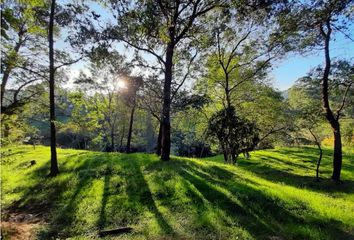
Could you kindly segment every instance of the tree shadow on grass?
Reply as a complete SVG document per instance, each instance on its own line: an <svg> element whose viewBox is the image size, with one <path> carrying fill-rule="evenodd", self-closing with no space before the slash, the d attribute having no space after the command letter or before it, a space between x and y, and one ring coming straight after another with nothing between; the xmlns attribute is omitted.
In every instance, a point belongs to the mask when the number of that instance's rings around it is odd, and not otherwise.
<svg viewBox="0 0 354 240"><path fill-rule="evenodd" d="M51 178L46 177L49 167L49 163L39 166L30 173L29 179L36 179L35 184L30 187L24 185L23 189L19 189L22 193L21 199L10 206L8 210L12 212L24 212L41 214L48 222L46 228L40 231L38 235L38 239L65 238L88 233L95 234L99 230L108 227L120 227L128 225L130 223L137 223L141 214L145 214L146 210L152 213L161 230L161 234L174 236L174 230L166 220L156 205L149 187L141 171L141 165L147 163L149 159L142 159L139 154L135 155L125 155L98 153L89 153L85 154L79 153L74 160L72 155L70 155L70 161L61 159L60 173L57 177ZM95 226L77 226L85 224L85 219L78 219L76 214L80 207L81 202L85 200L87 192L91 190L93 181L102 181L103 190L102 196L97 196L101 201L97 210L97 220ZM116 176L120 176L124 184L120 187L123 188L121 193L117 192L116 186L111 179ZM122 205L122 201L114 200L115 196L126 194L128 199L124 204L128 203L130 206ZM126 210L127 214L115 214L114 210L120 208L122 213Z"/></svg>
<svg viewBox="0 0 354 240"><path fill-rule="evenodd" d="M99 229L114 228L124 227L134 225L138 223L140 219L147 211L151 213L159 226L161 234L174 236L175 234L173 229L159 210L153 198L149 185L146 181L141 170L142 165L146 164L148 161L147 157L151 157L151 155L128 154L130 155L122 155L119 161L114 162L115 165L119 164L122 170L118 173L119 177L119 181L112 179L110 175L106 176L104 180L104 188L99 218L97 225Z"/></svg>
<svg viewBox="0 0 354 240"><path fill-rule="evenodd" d="M67 238L81 233L76 229L76 225L81 225L77 221L76 216L76 212L80 203L85 196L86 192L90 187L93 181L102 177L106 177L109 173L107 165L107 161L104 161L104 158L99 158L95 155L90 156L82 155L78 159L81 163L73 170L62 168L61 175L66 174L68 175L67 180L62 182L62 186L54 187L58 193L56 199L53 199L55 204L50 210L50 217L48 227L39 233L38 235L38 239ZM74 177L76 180L74 185L71 183ZM97 229L90 229L91 231L95 231ZM68 188L67 186L73 186Z"/></svg>
<svg viewBox="0 0 354 240"><path fill-rule="evenodd" d="M189 213L189 217L194 218L194 222L202 221L203 213L207 208L204 202L209 203L213 208L221 210L224 214L224 215L217 214L219 219L217 221L226 223L231 220L229 218L241 228L246 229L249 234L253 237L272 236L276 234L275 226L271 226L265 219L263 219L250 209L244 207L244 203L238 201L238 199L232 199L223 192L219 190L216 186L226 187L219 184L235 176L234 173L228 171L222 168L215 166L207 167L203 167L197 164L178 160L174 160L161 166L161 164L151 165L145 170L152 172L166 170L177 173L188 185L187 194L196 209L197 214ZM252 192L251 189L246 187L245 183L235 183L237 189L244 194L246 199ZM204 239L213 239L218 237L215 227L211 222L203 225L208 229L207 233L209 233L211 237ZM231 232L222 232L223 235L222 239L226 239L234 237ZM174 211L174 207L168 202L162 200L162 204ZM214 180L211 176L218 177L218 183ZM247 180L239 178L241 182L247 182ZM258 192L253 194L255 195L263 194ZM290 218L288 214L286 218Z"/></svg>
<svg viewBox="0 0 354 240"><path fill-rule="evenodd" d="M23 191L20 207L27 209L34 205L43 212L48 213L48 228L39 233L38 239L65 238L85 234L95 234L97 230L114 226L118 227L141 222L140 216L146 217L146 212L150 212L160 229L158 236L178 238L180 232L175 231L158 206L163 206L170 214L168 219L176 220L175 214L181 214L190 219L194 223L204 222L203 216L204 212L218 210L225 214L216 213L212 216L217 216L230 231L224 234L225 239L233 237L228 225L230 219L255 238L259 239L279 236L285 239L314 239L325 234L334 239L352 239L353 235L343 232L340 223L334 221L318 219L313 213L310 219L301 214L297 214L278 200L257 189L258 183L237 174L220 166L214 165L202 165L194 161L173 159L169 162L164 162L151 160L152 155L135 154L127 155L99 154L79 154L76 160L77 164L66 163L61 166L62 173L58 177L49 179L44 177L49 165L39 167L32 173L31 177L36 178L36 184ZM91 183L96 180L101 181L103 187L102 196L97 196L100 203L97 208L97 221L91 226L80 226L82 219L77 219L76 212L86 196L86 191L91 188ZM217 230L212 221L204 224L200 224L201 228L190 225L185 225L185 230L190 232L186 235L202 239L215 239ZM170 179L173 174L181 180L189 206L183 205L183 201L174 201L175 193L180 190L170 189L171 185L165 184L165 179ZM306 207L296 203L296 211L303 212L309 211ZM121 179L119 184L114 180L118 175ZM115 214L116 210L123 212ZM182 204L179 207L173 204ZM149 172L154 175L148 176ZM157 187L161 192L156 191ZM147 229L148 226L141 226ZM260 169L266 171L270 169Z"/></svg>
<svg viewBox="0 0 354 240"><path fill-rule="evenodd" d="M38 239L49 239L58 237L63 238L69 237L71 234L75 234L75 230L72 226L75 219L75 212L82 196L86 187L90 185L92 181L100 176L102 172L97 172L95 167L99 166L103 167L106 163L100 159L96 159L96 154L81 154L70 155L60 159L60 174L55 177L48 177L49 161L42 166L38 166L32 171L28 173L28 179L35 180L35 184L30 186L26 185L17 190L23 195L19 200L12 203L6 210L10 213L24 213L28 215L34 215L39 216L48 223L45 228L40 230L38 234ZM68 161L76 161L75 169L72 169L73 166ZM76 159L72 158L76 155Z"/></svg>
<svg viewBox="0 0 354 240"><path fill-rule="evenodd" d="M269 239L273 238L288 239L320 239L324 238L333 239L353 239L354 235L343 230L344 227L341 222L331 219L323 219L310 209L303 203L298 202L289 204L258 189L259 184L250 179L240 176L236 173L229 171L222 167L210 165L205 166L192 161L174 159L170 162L161 164L157 162L148 166L144 171L156 174L162 171L166 171L171 174L175 173L185 180L188 194L187 194L194 207L198 208L196 212L206 211L205 202L218 209L224 213L224 215L218 215L218 221L224 222L228 222L227 218L231 218L238 228L245 229L253 238L260 239ZM170 202L161 200L161 204L169 208L173 211L180 211L180 208L174 208ZM194 222L202 221L203 214L193 214L191 213L187 216L194 218ZM227 234L232 234L230 229L225 230L222 239L227 239L235 236ZM203 225L209 229L208 233L215 231L214 226L210 224ZM211 240L219 236L217 235L212 235ZM182 211L186 211L185 207ZM208 239L205 235L204 239Z"/></svg>
<svg viewBox="0 0 354 240"><path fill-rule="evenodd" d="M126 170L128 174L125 175L125 180L127 184L126 190L130 201L138 203L142 205L143 207L148 209L154 216L160 228L164 234L171 234L171 235L175 234L173 229L161 213L157 207L152 195L149 185L145 179L142 172L141 167L141 160L138 156L134 158L128 159L125 161L123 166Z"/></svg>
<svg viewBox="0 0 354 240"><path fill-rule="evenodd" d="M287 168L288 169L295 169L304 170L315 171L315 166L316 162L314 161L309 161L309 164L306 164L296 163L292 161L286 160L283 159L270 156L262 156L258 158L260 159L266 163L270 162L271 163L275 163ZM313 166L306 166L308 165L312 164L311 165ZM242 163L239 165L243 165Z"/></svg>
<svg viewBox="0 0 354 240"><path fill-rule="evenodd" d="M304 215L296 215L290 211L278 200L266 195L261 191L254 188L252 184L246 183L241 180L240 182L232 182L231 184L215 174L211 177L207 168L203 168L194 164L183 165L181 175L195 186L208 201L219 206L227 215L231 216L254 237L258 239L268 238L271 236L280 236L285 238L289 238L316 239L322 234L326 234L322 236L330 236L331 239L353 239L354 235L347 233L341 229L341 223L333 220L325 221L316 217L315 212L311 218L304 217L310 210L304 205L297 204L296 213L303 211ZM223 192L212 186L217 186L231 193L237 200L232 200ZM306 231L301 230L306 228L311 230L313 236Z"/></svg>
<svg viewBox="0 0 354 240"><path fill-rule="evenodd" d="M291 172L290 169L297 165L302 165L298 164L294 165L294 163L285 161L285 160L274 157L267 157L263 160L271 159L274 163L278 161L281 165L282 163L282 168L288 168L286 169L277 169L271 166L264 164L258 164L250 165L243 162L239 162L239 167L254 173L263 178L273 182L285 183L285 184L299 188L304 188L309 189L313 191L325 193L354 193L354 181L350 180L344 180L341 184L337 184L329 179L320 178L320 181L316 181L315 174L315 167L311 168L307 167L308 170L311 170L309 175L302 175ZM321 173L325 172L325 170L320 170L320 177Z"/></svg>
<svg viewBox="0 0 354 240"><path fill-rule="evenodd" d="M110 189L109 184L110 186L110 181L111 175L105 175L104 178L104 188L102 198L100 211L99 215L99 219L97 225L98 225L98 229L102 230L105 226L106 220L107 222L106 212L106 208L108 200L110 193Z"/></svg>

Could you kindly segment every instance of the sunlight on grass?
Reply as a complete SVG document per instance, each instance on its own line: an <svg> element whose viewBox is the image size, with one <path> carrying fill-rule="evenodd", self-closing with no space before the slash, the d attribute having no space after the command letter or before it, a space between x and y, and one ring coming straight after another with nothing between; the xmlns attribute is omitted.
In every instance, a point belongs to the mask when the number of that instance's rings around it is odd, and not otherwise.
<svg viewBox="0 0 354 240"><path fill-rule="evenodd" d="M337 186L328 179L331 173L331 151L326 148L321 172L322 181L314 182L314 165L317 158L316 148L281 148L253 152L250 160L241 158L236 166L223 164L221 156L204 159L192 159L175 157L169 162L161 162L156 155L140 154L103 153L63 149L59 149L60 176L53 178L46 177L49 169L49 148L40 146L34 149L28 145L2 149L2 203L5 210L4 215L11 209L22 212L43 212L48 224L39 229L38 238L43 239L53 238L94 239L100 229L130 226L134 229L133 233L117 236L116 239L266 239L275 238L298 239L353 239L354 221L354 207L353 154L346 152L343 161L343 183ZM33 167L28 164L31 160L37 161Z"/></svg>

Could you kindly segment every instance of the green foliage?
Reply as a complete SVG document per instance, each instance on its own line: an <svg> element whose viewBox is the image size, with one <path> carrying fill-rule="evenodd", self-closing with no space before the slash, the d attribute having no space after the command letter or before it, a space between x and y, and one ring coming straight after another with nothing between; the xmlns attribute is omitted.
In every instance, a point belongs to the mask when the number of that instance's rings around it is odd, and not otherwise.
<svg viewBox="0 0 354 240"><path fill-rule="evenodd" d="M213 137L218 140L222 150L224 157L225 162L235 163L236 159L240 153L244 153L253 150L259 140L258 132L254 124L244 119L242 119L236 115L235 108L231 107L217 112L209 119L208 132L209 137Z"/></svg>
<svg viewBox="0 0 354 240"><path fill-rule="evenodd" d="M7 210L14 207L28 214L35 213L43 213L47 223L38 229L37 239L65 238L82 239L97 239L97 230L128 226L134 227L133 233L113 237L120 239L267 239L271 238L292 239L353 239L354 222L352 214L354 207L353 188L354 171L353 152L344 152L343 171L343 184L337 185L330 180L332 151L324 148L323 173L321 182L314 182L314 166L317 159L317 149L312 147L300 148L281 148L251 152L252 158L248 160L241 158L237 166L222 164L223 156L204 159L175 158L169 162L160 162L157 156L149 154L128 154L89 152L80 150L58 149L61 174L54 178L46 178L48 167L50 152L48 147L17 146L2 149L2 207L3 221L7 219ZM29 167L29 160L36 160L37 164Z"/></svg>
<svg viewBox="0 0 354 240"><path fill-rule="evenodd" d="M234 99L238 107L238 114L246 119L255 123L259 132L259 135L261 140L257 146L259 148L268 148L281 143L280 139L286 135L291 129L293 124L290 110L288 104L279 91L266 84L259 84L251 83L244 86L245 91L243 94L238 94Z"/></svg>
<svg viewBox="0 0 354 240"><path fill-rule="evenodd" d="M333 144L332 134L329 125L324 123L325 119L322 107L321 90L321 76L324 70L320 66L311 70L308 76L298 79L294 86L289 90L288 99L292 112L293 121L297 128L297 133L306 139L313 141L313 137L309 133L310 130L317 136L319 143L326 139L325 143ZM352 110L351 106L353 101L353 83L352 63L344 60L339 60L334 62L330 72L329 87L331 95L330 96L330 101L331 107L337 115L340 111L338 118L343 118L343 123L342 132L346 135L343 138L344 145L351 145L352 128L346 122L350 123L352 118ZM343 103L344 96L347 97Z"/></svg>

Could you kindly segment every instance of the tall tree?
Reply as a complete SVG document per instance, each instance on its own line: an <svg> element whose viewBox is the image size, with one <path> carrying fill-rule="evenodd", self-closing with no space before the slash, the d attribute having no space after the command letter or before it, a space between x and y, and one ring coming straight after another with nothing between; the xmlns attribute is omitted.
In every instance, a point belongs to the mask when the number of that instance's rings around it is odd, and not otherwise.
<svg viewBox="0 0 354 240"><path fill-rule="evenodd" d="M50 176L56 176L59 172L57 157L56 144L56 128L55 123L56 119L55 114L55 78L54 55L54 20L55 16L56 0L51 1L48 31L49 56L49 91L50 113L50 131L51 135L50 139L51 145L50 144L51 150L51 159Z"/></svg>
<svg viewBox="0 0 354 240"><path fill-rule="evenodd" d="M117 14L119 27L109 29L108 34L110 38L122 41L134 48L145 52L151 54L156 58L158 63L162 65L164 78L163 89L163 99L161 129L162 127L161 150L161 160L170 160L171 134L171 125L170 121L172 86L173 80L174 58L176 53L182 48L191 43L191 37L202 30L202 21L197 21L203 16L213 9L220 5L224 1L202 1L198 0L194 1L189 0L185 1L178 0L172 1L159 1L152 1L138 1L132 2L120 8L118 3L113 4L113 9L119 9Z"/></svg>
<svg viewBox="0 0 354 240"><path fill-rule="evenodd" d="M310 5L302 6L304 11L309 13L308 15L311 22L306 22L307 26L312 28L308 30L316 36L315 40L315 44L323 47L325 61L321 79L322 106L324 110L326 118L333 130L334 142L333 165L332 179L337 182L340 181L340 177L342 165L342 146L340 125L339 118L345 104L348 92L351 86L351 84L347 86L344 94L342 103L336 111L331 107L329 99L330 99L329 84L332 67L332 63L330 55L330 43L333 37L333 32L336 31L343 32L346 28L344 23L346 23L349 9L353 6L353 1L349 0L329 0L327 1L315 1Z"/></svg>
<svg viewBox="0 0 354 240"><path fill-rule="evenodd" d="M353 89L354 79L353 63L348 61L338 60L331 63L330 71L327 77L327 95L325 98L327 102L328 106L331 111L334 123L329 122L334 134L335 150L334 160L339 161L341 154L340 120L345 116L350 114L350 107L354 101L353 97L354 87ZM312 70L307 76L300 79L302 88L306 90L317 103L321 103L323 108L323 74L325 70L322 66L319 66ZM332 179L337 181L340 179L333 178L333 174L340 174L341 161L333 165ZM318 120L319 118L315 118L316 114L315 109L310 109L308 115L308 124L311 125L311 121ZM324 115L328 122L328 112L325 110ZM301 107L305 109L305 106Z"/></svg>
<svg viewBox="0 0 354 240"><path fill-rule="evenodd" d="M57 4L56 0L52 0L50 3L49 17L48 24L48 46L49 50L48 54L49 58L49 102L50 118L49 116L51 137L50 136L51 144L51 161L50 176L56 176L59 172L57 157L56 144L56 127L55 98L55 91L56 73L60 68L71 65L79 61L83 58L83 52L77 52L81 55L75 57L77 58L73 60L67 50L68 49L60 51L54 49L54 35L58 35L59 31L59 27L67 27L68 32L71 33L72 29L75 29L75 25L78 20L79 16L83 13L84 5L75 5L69 4L65 6L61 6ZM57 62L57 65L54 63Z"/></svg>
<svg viewBox="0 0 354 240"><path fill-rule="evenodd" d="M202 83L207 87L206 91L213 94L215 102L220 104L224 110L218 112L218 117L225 115L223 121L230 124L222 127L228 128L229 133L235 132L236 135L228 134L222 136L223 140L219 142L225 143L223 148L226 163L230 154L230 147L233 140L237 135L237 126L234 126L232 118L236 119L241 116L240 112L241 104L251 98L255 101L256 96L261 94L262 90L268 90L261 83L266 83L267 72L270 67L270 61L284 52L281 41L272 39L273 28L269 28L260 23L260 19L266 19L265 11L261 8L251 11L249 16L245 16L235 11L213 16L216 24L211 31L214 37L213 46L208 57L207 66L208 67L205 79L201 79ZM262 139L258 138L253 144L242 149L250 151ZM251 121L255 120L246 115ZM276 131L274 127L270 132ZM234 159L236 154L231 154ZM254 87L255 85L258 91L255 91ZM268 133L263 134L266 138ZM210 125L211 130L214 123ZM239 120L242 126L243 121Z"/></svg>
<svg viewBox="0 0 354 240"><path fill-rule="evenodd" d="M332 127L334 139L333 167L332 178L336 182L340 181L340 176L342 165L342 150L341 133L339 119L342 106L336 111L329 101L331 92L329 87L330 77L332 67L331 52L330 44L337 34L343 34L345 38L353 39L346 33L350 24L352 23L352 10L354 3L352 0L316 0L314 1L291 1L290 4L291 7L279 17L279 22L282 28L281 32L285 32L293 39L292 44L295 44L299 52L317 50L319 46L323 52L324 60L324 66L321 75L321 89L322 107L328 122ZM343 98L343 107L345 102L346 97Z"/></svg>

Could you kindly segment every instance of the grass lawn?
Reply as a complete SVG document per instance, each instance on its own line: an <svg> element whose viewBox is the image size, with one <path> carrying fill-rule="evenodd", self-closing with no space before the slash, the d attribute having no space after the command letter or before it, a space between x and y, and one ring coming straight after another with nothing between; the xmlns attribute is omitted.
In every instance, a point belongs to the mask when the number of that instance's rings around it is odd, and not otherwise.
<svg viewBox="0 0 354 240"><path fill-rule="evenodd" d="M107 237L105 239L269 239L273 240L288 239L354 239L354 153L348 151L344 152L342 176L343 183L337 186L328 179L331 174L331 151L325 148L320 182L314 181L317 148L306 147L300 148L281 148L253 152L248 160L240 158L237 166L224 165L220 156L204 159L192 159L175 157L169 162L160 162L157 156L150 154L135 154L105 153L64 149L57 150L61 174L54 178L47 178L50 155L48 147L38 146L35 150L30 146L2 148L2 196L3 220L7 220L11 214L32 214L44 220L36 229L36 239L95 239L99 230L127 226L133 227L133 233ZM30 166L31 159L36 161L35 166Z"/></svg>

